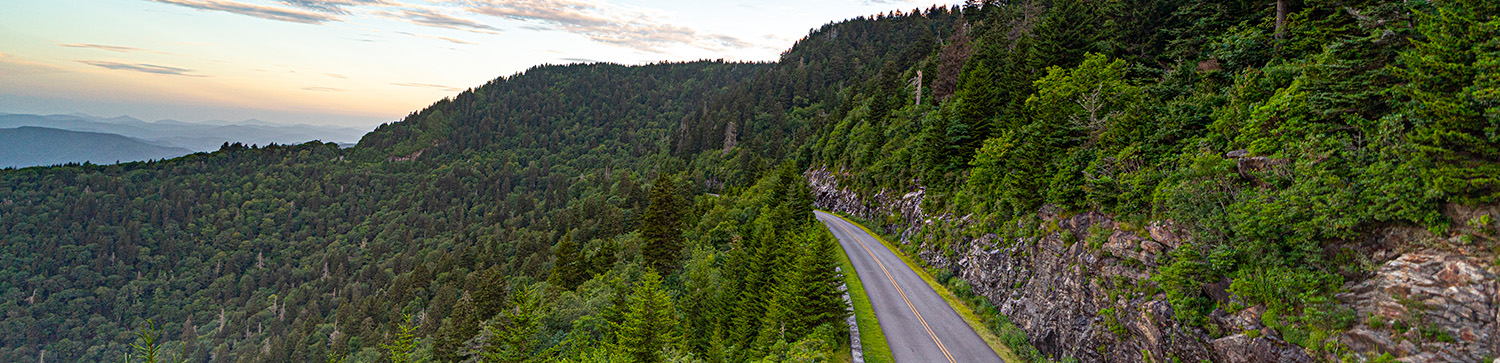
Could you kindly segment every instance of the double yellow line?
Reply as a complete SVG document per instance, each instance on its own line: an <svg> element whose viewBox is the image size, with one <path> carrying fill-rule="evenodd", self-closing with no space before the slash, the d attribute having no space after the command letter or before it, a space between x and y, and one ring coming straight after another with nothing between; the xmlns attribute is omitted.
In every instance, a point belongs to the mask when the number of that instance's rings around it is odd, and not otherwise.
<svg viewBox="0 0 1500 363"><path fill-rule="evenodd" d="M897 282L893 279L890 273L885 266L875 254L862 242L860 238L844 225L847 221L841 220L835 224L858 243L871 257L875 261L882 271L887 279L902 297L906 304L935 343L950 363L956 363L956 361L940 340L935 334L928 324L909 299Z"/></svg>

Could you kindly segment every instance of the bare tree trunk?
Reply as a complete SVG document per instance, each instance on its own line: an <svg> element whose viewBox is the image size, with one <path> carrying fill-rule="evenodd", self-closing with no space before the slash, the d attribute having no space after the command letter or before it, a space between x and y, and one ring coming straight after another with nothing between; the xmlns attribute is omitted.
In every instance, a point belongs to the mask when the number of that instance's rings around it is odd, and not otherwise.
<svg viewBox="0 0 1500 363"><path fill-rule="evenodd" d="M1277 0L1276 5L1276 20L1274 37L1279 40L1283 38L1284 27L1286 23L1286 19L1289 5L1287 4L1288 0Z"/></svg>

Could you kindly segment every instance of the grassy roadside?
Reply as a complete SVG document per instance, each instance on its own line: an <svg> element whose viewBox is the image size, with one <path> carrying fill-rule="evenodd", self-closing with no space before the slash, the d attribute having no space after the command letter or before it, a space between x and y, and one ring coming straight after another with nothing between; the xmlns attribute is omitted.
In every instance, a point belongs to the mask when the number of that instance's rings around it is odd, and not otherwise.
<svg viewBox="0 0 1500 363"><path fill-rule="evenodd" d="M867 294L853 266L841 244L835 244L838 248L838 255L849 295L852 303L859 331L865 362L870 363L893 363L894 359L883 332L877 320Z"/></svg>
<svg viewBox="0 0 1500 363"><path fill-rule="evenodd" d="M918 263L903 250L887 241L882 234L876 233L845 215L838 212L837 216L857 226L878 240L897 256L910 268L914 271L949 304L976 333L1006 362L1025 362L1030 361L1020 357L993 332L974 311L974 307L970 306L969 302L959 298L945 286L935 280L931 274L923 265ZM844 256L844 262L848 263L847 256ZM863 332L863 323L861 327Z"/></svg>

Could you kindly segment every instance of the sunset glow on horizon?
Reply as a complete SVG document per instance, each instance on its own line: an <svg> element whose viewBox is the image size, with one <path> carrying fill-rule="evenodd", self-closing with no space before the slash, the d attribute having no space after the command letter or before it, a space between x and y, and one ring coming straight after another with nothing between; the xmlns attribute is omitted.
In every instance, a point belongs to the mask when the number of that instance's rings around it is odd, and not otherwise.
<svg viewBox="0 0 1500 363"><path fill-rule="evenodd" d="M706 59L771 61L812 29L827 23L863 15L925 8L944 3L885 1L752 1L716 2L535 0L136 0L114 1L53 0L7 2L0 9L0 113L91 113L103 116L128 115L143 119L240 120L255 118L275 122L369 127L396 120L435 101L537 65L594 62L629 64Z"/></svg>

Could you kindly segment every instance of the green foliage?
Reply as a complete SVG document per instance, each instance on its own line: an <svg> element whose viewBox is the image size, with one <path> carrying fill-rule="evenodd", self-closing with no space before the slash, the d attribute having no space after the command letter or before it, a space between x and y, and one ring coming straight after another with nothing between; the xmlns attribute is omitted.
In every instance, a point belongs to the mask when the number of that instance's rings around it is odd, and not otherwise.
<svg viewBox="0 0 1500 363"><path fill-rule="evenodd" d="M145 363L158 363L164 355L161 351L162 347L162 328L149 319L142 324L137 334L140 343L132 343L130 346L136 355ZM184 352L165 360L173 363L186 362L188 358ZM128 352L124 358L124 362L129 363L134 362L132 355Z"/></svg>
<svg viewBox="0 0 1500 363"><path fill-rule="evenodd" d="M1409 50L1401 52L1399 64L1392 69L1406 84L1395 90L1409 100L1406 113L1414 127L1411 140L1418 145L1417 150L1434 164L1423 176L1434 187L1468 202L1490 203L1500 196L1500 131L1500 76L1500 42L1500 20L1492 4L1480 1L1441 2L1428 12L1418 15L1417 37Z"/></svg>
<svg viewBox="0 0 1500 363"><path fill-rule="evenodd" d="M632 292L622 322L615 326L617 336L615 348L632 357L635 362L646 363L663 362L663 351L677 344L681 336L678 331L677 312L671 299L661 284L661 277L655 272L648 269Z"/></svg>
<svg viewBox="0 0 1500 363"><path fill-rule="evenodd" d="M660 271L674 272L678 269L684 243L682 235L684 207L671 177L662 173L653 183L649 197L650 203L642 217L641 235L646 241L641 250L647 266Z"/></svg>
<svg viewBox="0 0 1500 363"><path fill-rule="evenodd" d="M1201 326L1207 323L1207 315L1215 306L1202 291L1203 282L1215 280L1202 255L1193 244L1183 244L1171 253L1171 262L1160 266L1154 278L1166 295L1168 300L1173 306L1174 316L1185 323Z"/></svg>
<svg viewBox="0 0 1500 363"><path fill-rule="evenodd" d="M515 289L511 299L511 307L502 313L503 320L484 326L491 337L480 353L481 361L488 363L522 363L542 361L544 357L550 356L554 352L542 352L539 348L541 342L538 336L541 326L543 303L537 291L527 288Z"/></svg>
<svg viewBox="0 0 1500 363"><path fill-rule="evenodd" d="M393 363L421 363L426 361L426 358L418 356L419 343L416 331L418 326L413 315L409 313L402 313L403 321L397 326L397 330L393 339L390 343L382 343L380 347L386 350L386 358Z"/></svg>
<svg viewBox="0 0 1500 363"><path fill-rule="evenodd" d="M580 246L572 240L572 233L564 233L562 242L555 246L553 267L548 282L567 290L571 290L588 278L588 265Z"/></svg>
<svg viewBox="0 0 1500 363"><path fill-rule="evenodd" d="M42 348L59 361L118 361L128 343L121 321L153 320L184 327L179 339L187 360L313 361L351 351L357 359L375 359L377 343L429 345L435 362L462 361L488 335L508 359L778 361L825 358L839 338L826 335L836 298L826 236L808 228L812 195L798 172L818 166L841 174L841 186L870 194L925 191L924 210L975 217L1013 243L1044 225L1034 215L1046 203L1066 214L1095 210L1133 221L1170 220L1188 231L1193 240L1159 261L1155 281L1183 322L1201 327L1215 304L1202 293L1203 284L1226 278L1244 303L1267 305L1266 323L1294 343L1329 352L1330 336L1355 322L1332 298L1346 279L1366 273L1345 245L1377 227L1410 224L1443 233L1450 225L1440 212L1448 203L1487 204L1500 198L1499 22L1494 4L1486 1L1298 3L1279 37L1265 3L1117 0L1099 2L977 2L965 6L859 18L818 28L772 64L703 62L624 66L605 64L537 67L458 94L369 133L354 149L319 143L237 147L165 161L112 166L76 165L0 172L0 302L8 317L0 323L0 361L32 361ZM1030 360L1046 358L1015 325L994 320L1000 336ZM934 252L952 255L951 236L929 235ZM426 312L419 327L399 314L408 305ZM932 88L910 87L918 72L936 78ZM1090 231L1089 248L1101 248L1106 236ZM1132 295L1153 293L1147 284L1132 287Z"/></svg>

